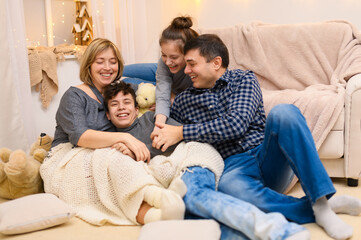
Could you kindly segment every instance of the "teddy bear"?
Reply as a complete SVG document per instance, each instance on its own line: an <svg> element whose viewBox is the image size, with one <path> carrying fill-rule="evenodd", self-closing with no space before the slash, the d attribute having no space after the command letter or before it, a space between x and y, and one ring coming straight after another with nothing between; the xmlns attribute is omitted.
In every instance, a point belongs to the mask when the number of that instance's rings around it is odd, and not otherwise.
<svg viewBox="0 0 361 240"><path fill-rule="evenodd" d="M23 150L20 149L13 151L7 148L0 148L0 197L8 199L13 199L32 194L43 192L43 183L39 171L40 166L51 147L53 138L42 132L37 139L32 145L28 156Z"/></svg>
<svg viewBox="0 0 361 240"><path fill-rule="evenodd" d="M155 85L154 85L150 83L140 83L138 86L138 88L136 94L136 100L138 104L139 108L139 112L138 117L139 117L149 110L150 107L154 104L155 104Z"/></svg>

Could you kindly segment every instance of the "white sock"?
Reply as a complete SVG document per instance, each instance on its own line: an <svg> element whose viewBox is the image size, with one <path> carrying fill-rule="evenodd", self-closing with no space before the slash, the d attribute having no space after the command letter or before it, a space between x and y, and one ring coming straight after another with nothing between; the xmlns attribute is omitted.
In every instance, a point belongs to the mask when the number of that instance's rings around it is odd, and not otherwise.
<svg viewBox="0 0 361 240"><path fill-rule="evenodd" d="M160 221L161 219L161 210L153 207L149 209L146 213L144 217L144 224L145 224L156 221Z"/></svg>
<svg viewBox="0 0 361 240"><path fill-rule="evenodd" d="M161 204L161 200L163 192L164 189L157 186L151 185L152 186L148 186L145 188L144 197L144 201L148 203L148 204L157 208L160 208Z"/></svg>
<svg viewBox="0 0 361 240"><path fill-rule="evenodd" d="M310 234L308 230L305 230L298 232L286 238L286 240L309 240L310 238Z"/></svg>
<svg viewBox="0 0 361 240"><path fill-rule="evenodd" d="M180 219L184 219L185 209L185 205L182 198L176 192L169 190L165 189L161 200L161 205L162 215L161 213L162 220Z"/></svg>
<svg viewBox="0 0 361 240"><path fill-rule="evenodd" d="M173 191L155 186L150 186L146 187L144 197L144 201L150 205L161 210L161 220L179 219L183 219L185 211L185 205L182 199L179 194Z"/></svg>
<svg viewBox="0 0 361 240"><path fill-rule="evenodd" d="M184 182L181 178L182 177L178 177L174 179L173 180L170 184L168 188L168 189L173 191L177 193L183 198L187 191L187 188Z"/></svg>
<svg viewBox="0 0 361 240"><path fill-rule="evenodd" d="M318 199L312 207L315 215L316 222L319 226L323 227L327 234L331 237L338 240L342 240L347 239L351 237L353 233L353 228L340 219L331 208L328 203L327 199L325 197L321 197L323 198Z"/></svg>
<svg viewBox="0 0 361 240"><path fill-rule="evenodd" d="M357 216L361 213L361 200L352 196L346 195L343 195L339 196L335 196L329 199L328 201L331 208L335 213L340 213Z"/></svg>

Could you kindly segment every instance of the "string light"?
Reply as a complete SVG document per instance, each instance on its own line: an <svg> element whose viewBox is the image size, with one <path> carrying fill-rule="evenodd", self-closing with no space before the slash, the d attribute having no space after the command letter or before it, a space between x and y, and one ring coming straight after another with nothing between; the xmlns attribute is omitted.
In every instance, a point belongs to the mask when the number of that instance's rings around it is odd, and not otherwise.
<svg viewBox="0 0 361 240"><path fill-rule="evenodd" d="M57 7L57 18L53 18L53 22L51 23L53 30L54 28L59 29L60 27L62 32L65 26L67 28L66 24L70 25L72 21L66 20L69 19L69 4L74 4L74 12L75 10L75 5L73 1L68 1L70 2L62 1L61 4L59 0ZM74 38L73 35L65 36L68 38L64 38L66 37L55 34L54 33L58 31L56 29L51 36L52 39L54 39L55 44L60 43L72 43ZM26 42L28 46L30 46L34 47L42 45L39 40L33 40L28 36L27 35ZM46 32L39 35L43 37L42 38L41 42L46 45L46 40L49 35ZM99 14L102 12L98 10L97 13ZM95 24L92 24L93 28L95 28ZM68 31L71 33L71 27ZM17 30L13 29L14 33ZM80 40L77 37L76 40ZM69 26L72 27L73 25ZM55 7L54 5L53 8Z"/></svg>

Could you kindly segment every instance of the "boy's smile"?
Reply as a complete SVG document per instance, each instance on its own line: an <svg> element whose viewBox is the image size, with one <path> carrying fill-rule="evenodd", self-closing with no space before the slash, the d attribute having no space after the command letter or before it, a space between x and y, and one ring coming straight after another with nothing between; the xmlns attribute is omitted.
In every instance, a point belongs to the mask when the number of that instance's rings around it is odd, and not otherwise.
<svg viewBox="0 0 361 240"><path fill-rule="evenodd" d="M131 126L137 117L138 115L139 110L135 106L135 102L131 94L126 94L125 96L121 90L117 95L108 102L108 107L109 111L106 114L109 120L118 128L125 128Z"/></svg>

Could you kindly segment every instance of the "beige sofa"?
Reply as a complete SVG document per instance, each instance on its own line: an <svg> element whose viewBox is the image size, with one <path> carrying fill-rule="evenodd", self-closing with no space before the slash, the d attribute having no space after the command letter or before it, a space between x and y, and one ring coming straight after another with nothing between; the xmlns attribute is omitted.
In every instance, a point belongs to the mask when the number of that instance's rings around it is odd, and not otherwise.
<svg viewBox="0 0 361 240"><path fill-rule="evenodd" d="M262 88L266 113L276 104L283 103L291 103L299 107L305 117L313 135L319 155L330 176L335 177L348 178L348 186L357 186L361 170L361 74L361 36L358 30L350 23L342 21L329 21L329 22L279 25L256 22L249 24L239 24L228 28L208 29L201 29L199 33L215 33L224 41L228 48L230 57L230 68L251 69L256 75Z"/></svg>
<svg viewBox="0 0 361 240"><path fill-rule="evenodd" d="M318 151L321 159L328 172L331 177L338 177L347 178L348 184L350 186L357 186L361 171L361 111L361 74L357 74L349 79L346 86L346 92L344 109L342 111L337 121Z"/></svg>

